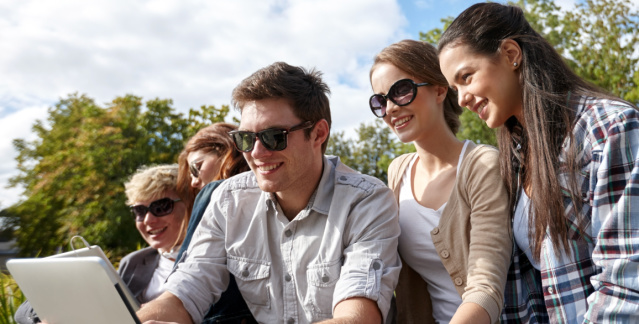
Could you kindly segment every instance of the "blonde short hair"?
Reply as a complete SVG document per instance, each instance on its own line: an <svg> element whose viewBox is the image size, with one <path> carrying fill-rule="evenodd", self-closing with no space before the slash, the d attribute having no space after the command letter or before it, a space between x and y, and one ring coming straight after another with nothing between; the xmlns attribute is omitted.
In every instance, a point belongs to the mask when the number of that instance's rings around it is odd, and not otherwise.
<svg viewBox="0 0 639 324"><path fill-rule="evenodd" d="M148 167L144 166L138 169L125 184L125 193L127 197L126 205L131 205L137 201L159 198L164 192L171 190L179 194L177 190L178 164L160 165Z"/></svg>

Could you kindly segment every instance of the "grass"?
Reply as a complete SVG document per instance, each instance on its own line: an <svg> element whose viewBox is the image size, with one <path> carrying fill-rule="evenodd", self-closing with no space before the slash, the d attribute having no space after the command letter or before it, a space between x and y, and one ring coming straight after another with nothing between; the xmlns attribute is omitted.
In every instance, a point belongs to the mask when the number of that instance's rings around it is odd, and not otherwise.
<svg viewBox="0 0 639 324"><path fill-rule="evenodd" d="M0 324L14 324L15 322L13 318L15 312L18 308L25 300L25 298L18 286L10 275L2 273L0 273L0 287L2 288L0 291Z"/></svg>

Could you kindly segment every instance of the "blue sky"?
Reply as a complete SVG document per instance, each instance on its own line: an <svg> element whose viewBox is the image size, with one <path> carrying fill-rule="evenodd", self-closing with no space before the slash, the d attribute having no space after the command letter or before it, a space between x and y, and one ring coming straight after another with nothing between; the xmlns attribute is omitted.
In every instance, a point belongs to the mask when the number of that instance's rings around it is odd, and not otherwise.
<svg viewBox="0 0 639 324"><path fill-rule="evenodd" d="M442 0L400 0L399 3L405 16L408 20L408 24L407 29L410 33L411 38L418 39L420 31L425 32L435 28L442 28L441 18L454 17L471 5L482 1L460 0L452 0L448 1Z"/></svg>

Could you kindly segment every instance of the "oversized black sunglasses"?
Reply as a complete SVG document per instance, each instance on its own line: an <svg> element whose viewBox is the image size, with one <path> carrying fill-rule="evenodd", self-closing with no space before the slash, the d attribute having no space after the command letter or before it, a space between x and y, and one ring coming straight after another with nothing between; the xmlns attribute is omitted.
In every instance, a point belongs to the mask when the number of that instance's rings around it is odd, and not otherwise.
<svg viewBox="0 0 639 324"><path fill-rule="evenodd" d="M265 148L271 151L281 151L287 148L287 135L291 132L306 129L313 127L315 123L310 121L307 121L287 129L285 128L272 128L260 131L261 132L255 132L236 130L231 131L228 133L231 137L235 145L236 149L242 152L249 152L253 150L257 137Z"/></svg>
<svg viewBox="0 0 639 324"><path fill-rule="evenodd" d="M386 95L380 94L375 94L370 97L369 102L370 107L375 116L381 118L386 116L387 103L388 99L398 106L405 106L411 103L415 99L417 92L417 87L431 85L428 83L416 83L410 79L401 79L394 83L389 89Z"/></svg>
<svg viewBox="0 0 639 324"><path fill-rule="evenodd" d="M174 203L179 201L182 199L173 199L167 197L151 202L149 206L141 205L134 205L130 206L130 209L135 218L136 222L143 222L146 215L148 211L155 216L160 217L168 215L172 213L174 207Z"/></svg>

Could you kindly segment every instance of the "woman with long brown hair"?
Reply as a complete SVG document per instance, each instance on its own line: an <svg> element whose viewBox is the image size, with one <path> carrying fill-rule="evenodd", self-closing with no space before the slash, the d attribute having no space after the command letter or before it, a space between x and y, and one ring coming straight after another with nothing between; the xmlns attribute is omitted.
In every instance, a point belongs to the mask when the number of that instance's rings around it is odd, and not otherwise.
<svg viewBox="0 0 639 324"><path fill-rule="evenodd" d="M636 107L582 80L567 65L564 60L542 36L533 30L519 7L494 3L481 3L470 7L457 17L443 35L438 46L441 68L451 86L458 91L459 104L475 112L492 128L499 128L499 138L501 173L510 193L515 248L506 290L503 320L507 322L551 322L555 323L608 322L639 322L639 217L639 117Z"/></svg>
<svg viewBox="0 0 639 324"><path fill-rule="evenodd" d="M237 129L237 126L226 123L215 123L200 130L192 137L188 141L178 158L179 171L178 178L178 190L182 192L188 198L187 210L190 214L192 210L195 198L199 192L204 186L213 181L229 178L229 177L249 170L249 168L241 153L234 149L234 144L227 132Z"/></svg>
<svg viewBox="0 0 639 324"><path fill-rule="evenodd" d="M498 323L503 303L503 291L510 258L511 240L506 229L509 225L507 192L501 181L497 149L493 147L460 140L455 135L460 125L459 115L463 112L440 70L436 50L432 45L414 40L404 40L384 48L376 57L370 73L371 84L375 94L368 100L372 112L384 121L403 143L413 142L417 152L403 155L393 160L388 170L388 185L394 192L399 205L399 219L401 230L398 249L404 263L396 292L398 323Z"/></svg>
<svg viewBox="0 0 639 324"><path fill-rule="evenodd" d="M179 156L178 190L184 195L191 198L187 209L191 216L188 225L185 238L178 255L178 261L182 260L194 233L210 201L211 194L223 180L243 172L250 170L241 152L237 151L228 132L237 129L237 126L226 123L216 123L199 130L187 143ZM204 318L203 323L236 323L241 324L256 323L240 293L233 276L231 274L229 285L217 303L211 306Z"/></svg>

